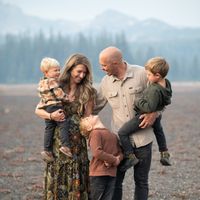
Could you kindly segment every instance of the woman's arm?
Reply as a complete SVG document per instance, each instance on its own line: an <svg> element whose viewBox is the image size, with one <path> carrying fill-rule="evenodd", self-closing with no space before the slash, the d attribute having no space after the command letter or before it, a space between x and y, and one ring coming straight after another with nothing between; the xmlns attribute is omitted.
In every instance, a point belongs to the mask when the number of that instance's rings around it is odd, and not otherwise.
<svg viewBox="0 0 200 200"><path fill-rule="evenodd" d="M40 108L36 107L35 112L36 115L44 119L50 119L50 113L49 113L43 109L38 109Z"/></svg>
<svg viewBox="0 0 200 200"><path fill-rule="evenodd" d="M49 113L43 109L38 109L40 108L36 107L35 112L35 114L44 119L48 119L56 121L64 121L65 117L64 113L62 109L59 109L53 112L54 113Z"/></svg>

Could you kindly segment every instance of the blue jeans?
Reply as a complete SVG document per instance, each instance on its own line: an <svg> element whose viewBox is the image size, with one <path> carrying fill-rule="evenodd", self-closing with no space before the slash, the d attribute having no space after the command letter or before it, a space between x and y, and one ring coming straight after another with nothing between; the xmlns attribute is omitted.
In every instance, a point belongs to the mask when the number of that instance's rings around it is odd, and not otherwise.
<svg viewBox="0 0 200 200"><path fill-rule="evenodd" d="M165 151L167 151L168 150L165 136L161 123L162 115L160 115L156 120L152 126L156 139L159 149L160 152Z"/></svg>
<svg viewBox="0 0 200 200"><path fill-rule="evenodd" d="M65 121L60 122L52 120L46 119L45 122L46 128L45 126L44 143L44 150L47 151L52 151L53 147L53 139L55 128L58 126L60 129L60 134L61 142L63 146L66 146L70 148L70 140L68 131L70 127L70 119L69 117L64 120ZM59 109L63 109L63 107L59 105L51 105L47 107L46 106L45 110L50 113L51 113Z"/></svg>
<svg viewBox="0 0 200 200"><path fill-rule="evenodd" d="M148 198L148 194L149 190L148 185L148 177L150 169L152 153L152 143L151 143L147 145L139 148L135 148L135 152L136 156L139 160L139 162L138 164L134 166L134 175L135 187L134 200L147 200ZM120 169L120 164L117 171L116 183L115 184L115 189L114 194L112 199L115 200L122 200L122 196L123 192L122 189L122 184L125 176L125 172L122 172L118 169ZM123 165L123 160L122 163Z"/></svg>
<svg viewBox="0 0 200 200"><path fill-rule="evenodd" d="M116 177L106 176L90 176L90 187L91 191L90 198L92 200L112 200L112 197L114 192Z"/></svg>

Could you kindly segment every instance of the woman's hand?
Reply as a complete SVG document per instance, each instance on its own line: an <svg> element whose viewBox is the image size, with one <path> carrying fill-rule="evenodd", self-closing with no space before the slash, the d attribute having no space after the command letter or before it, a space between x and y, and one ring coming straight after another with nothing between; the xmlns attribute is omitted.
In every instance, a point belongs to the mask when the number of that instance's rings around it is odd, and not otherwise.
<svg viewBox="0 0 200 200"><path fill-rule="evenodd" d="M153 112L151 113L142 114L140 117L141 120L142 118L142 121L139 126L141 128L146 128L151 126L151 124L152 126L158 116L158 113L157 112Z"/></svg>
<svg viewBox="0 0 200 200"><path fill-rule="evenodd" d="M35 114L44 119L49 119L57 121L64 121L65 119L65 115L63 110L61 109L57 110L52 113L49 113L43 109L40 109L36 107L35 112Z"/></svg>
<svg viewBox="0 0 200 200"><path fill-rule="evenodd" d="M53 112L52 112L50 116L52 120L56 121L60 121L60 122L65 120L65 115L63 110L61 109L59 109L57 110Z"/></svg>

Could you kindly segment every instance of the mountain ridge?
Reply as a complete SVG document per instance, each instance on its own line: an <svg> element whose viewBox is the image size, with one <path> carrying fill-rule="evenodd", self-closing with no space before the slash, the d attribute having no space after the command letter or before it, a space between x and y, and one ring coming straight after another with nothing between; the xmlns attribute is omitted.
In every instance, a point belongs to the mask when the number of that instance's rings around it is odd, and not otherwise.
<svg viewBox="0 0 200 200"><path fill-rule="evenodd" d="M77 34L81 32L86 35L95 36L104 32L114 35L124 32L127 37L130 41L135 41L139 39L142 41L148 41L146 40L155 41L171 39L177 39L180 37L188 39L189 38L200 38L200 28L176 27L157 19L151 18L143 20L138 20L137 18L127 15L115 10L107 10L98 15L89 21L76 22L68 20L60 19L62 20L50 20L38 17L25 14L19 7L7 4L0 2L0 26L2 27L0 31L0 35L3 36L7 34L18 34L27 33L31 35L34 35L41 31L47 36L51 34L72 35Z"/></svg>

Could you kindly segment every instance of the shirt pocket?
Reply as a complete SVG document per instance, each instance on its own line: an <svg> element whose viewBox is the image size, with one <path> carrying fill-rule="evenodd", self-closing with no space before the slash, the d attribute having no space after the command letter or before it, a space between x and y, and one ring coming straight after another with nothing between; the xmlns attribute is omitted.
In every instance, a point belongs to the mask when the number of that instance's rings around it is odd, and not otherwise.
<svg viewBox="0 0 200 200"><path fill-rule="evenodd" d="M108 101L112 108L116 108L120 106L119 103L119 96L117 91L111 91L113 92L108 92Z"/></svg>
<svg viewBox="0 0 200 200"><path fill-rule="evenodd" d="M129 89L129 93L134 95L135 94L141 94L143 90L143 88L141 87L130 87Z"/></svg>
<svg viewBox="0 0 200 200"><path fill-rule="evenodd" d="M131 87L130 86L129 91L130 96L132 96L133 102L134 105L135 101L137 101L142 97L143 91L144 90L143 87Z"/></svg>

